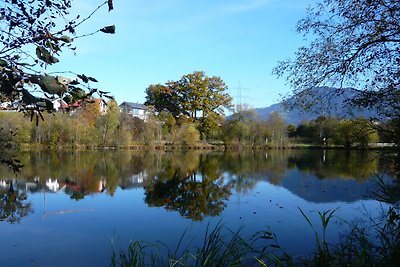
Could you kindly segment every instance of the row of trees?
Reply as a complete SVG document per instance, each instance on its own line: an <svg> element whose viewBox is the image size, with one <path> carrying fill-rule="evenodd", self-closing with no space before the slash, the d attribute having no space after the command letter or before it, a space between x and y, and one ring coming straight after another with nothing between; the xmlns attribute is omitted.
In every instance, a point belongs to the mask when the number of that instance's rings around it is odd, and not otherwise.
<svg viewBox="0 0 400 267"><path fill-rule="evenodd" d="M3 147L14 144L21 145L43 145L54 148L65 146L71 147L88 146L113 146L150 145L167 142L179 145L192 145L200 140L200 133L196 126L197 124L187 119L181 119L178 124L173 117L169 113L163 112L157 116L153 115L149 116L148 120L144 121L125 112L121 112L117 104L113 99L107 102L107 112L102 114L97 102L84 102L82 107L74 111L68 113L60 112L49 114L42 114L44 120L38 124L32 123L29 119L30 116L21 112L0 112L1 131L10 134L2 135L2 139L8 138L0 142ZM13 159L7 156L7 162L2 162L7 164Z"/></svg>
<svg viewBox="0 0 400 267"><path fill-rule="evenodd" d="M121 146L162 144L185 145L194 145L198 143L204 133L199 122L194 122L182 115L177 121L171 113L164 111L150 115L146 122L120 110L116 102L112 100L108 102L107 113L101 114L99 107L96 103L86 103L82 108L71 113L60 112L45 116L44 121L37 126L21 113L15 112L0 112L0 119L3 132L13 133L14 136L10 135L10 143L25 144L40 144L52 147L69 146ZM310 122L306 122L298 126L288 125L279 113L271 113L268 119L260 119L255 111L251 109L242 109L230 116L224 121L214 127L212 135L209 133L203 142L233 145L283 147L296 143L318 145L334 145L346 147L358 146L365 147L370 143L392 141L384 134L380 134L376 131L377 125L361 118L352 120L320 117ZM383 128L381 123L379 127Z"/></svg>
<svg viewBox="0 0 400 267"><path fill-rule="evenodd" d="M271 147L283 147L292 144L333 145L349 148L353 146L365 147L372 143L391 141L384 133L378 134L377 127L383 128L382 124L378 125L366 119L361 118L353 119L341 119L329 117L320 117L309 122L305 122L297 126L293 125L288 125L280 115L279 113L271 113L267 120L261 120L253 110L242 110L232 115L221 127L221 138L227 143L238 143L254 145L261 145L265 144Z"/></svg>
<svg viewBox="0 0 400 267"><path fill-rule="evenodd" d="M330 144L343 146L348 148L355 145L365 147L370 143L376 143L380 141L383 141L383 135L381 140L376 129L376 125L368 120L362 118L358 118L353 120L320 117L315 120L301 124L297 128L292 125L288 126L288 134L290 138L294 138L296 142L328 145Z"/></svg>
<svg viewBox="0 0 400 267"><path fill-rule="evenodd" d="M18 131L13 140L14 143L23 144L41 144L53 147L67 145L114 145L118 137L116 135L120 125L134 125L131 127L140 127L132 123L123 123L125 117L121 116L119 109L115 101L108 101L108 112L102 116L99 107L96 103L85 103L82 108L71 113L67 113L59 112L51 114L43 114L44 120L38 125L31 123L24 113L18 112L4 112L0 113L0 118L4 129ZM130 131L133 129L127 129L123 128L118 132L122 135L124 131Z"/></svg>

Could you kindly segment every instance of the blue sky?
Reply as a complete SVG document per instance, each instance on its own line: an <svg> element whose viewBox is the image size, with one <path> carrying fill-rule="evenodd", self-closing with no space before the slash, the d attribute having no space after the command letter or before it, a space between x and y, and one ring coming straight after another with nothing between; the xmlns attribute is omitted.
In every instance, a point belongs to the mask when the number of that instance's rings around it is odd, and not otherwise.
<svg viewBox="0 0 400 267"><path fill-rule="evenodd" d="M116 35L99 34L75 40L77 48L75 57L71 52L64 53L59 64L51 70L70 70L92 76L99 80L98 87L111 92L119 103L126 101L143 103L145 99L145 89L151 84L164 83L170 80L177 80L183 75L196 71L204 71L209 76L220 76L228 86L235 105L240 102L254 108L268 106L279 101L281 96L290 91L284 80L271 75L272 68L281 60L292 57L297 48L304 42L303 37L295 32L296 22L304 16L307 6L314 1L308 0L199 0L195 1L185 0L114 0L114 10L108 13L106 7L97 12L94 17L78 29L78 34L88 33L104 26L116 24ZM73 11L82 15L88 14L103 1L89 0L91 1L74 1ZM239 100L239 87L242 96Z"/></svg>

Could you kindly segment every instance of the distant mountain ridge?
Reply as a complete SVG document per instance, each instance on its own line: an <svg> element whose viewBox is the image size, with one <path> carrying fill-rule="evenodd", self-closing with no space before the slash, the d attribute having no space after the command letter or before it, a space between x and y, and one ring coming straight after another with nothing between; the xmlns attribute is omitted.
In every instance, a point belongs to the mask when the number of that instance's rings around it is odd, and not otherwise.
<svg viewBox="0 0 400 267"><path fill-rule="evenodd" d="M307 90L296 96L290 97L292 98L286 100L292 107L293 103L295 107L289 110L285 109L285 105L283 102L263 108L256 108L255 111L262 119L268 119L270 113L277 112L283 117L288 124L298 125L305 121L310 121L316 119L320 116L342 118L350 119L359 117L368 118L375 118L379 116L376 111L368 109L362 109L349 105L348 100L357 95L361 91L351 88L346 88L340 89L328 87L320 87ZM302 104L308 96L313 102L307 110L300 108Z"/></svg>

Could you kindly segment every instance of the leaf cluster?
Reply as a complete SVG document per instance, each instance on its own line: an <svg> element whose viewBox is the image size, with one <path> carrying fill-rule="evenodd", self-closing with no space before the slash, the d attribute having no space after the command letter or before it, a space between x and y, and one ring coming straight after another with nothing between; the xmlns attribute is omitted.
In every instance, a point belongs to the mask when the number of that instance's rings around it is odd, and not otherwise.
<svg viewBox="0 0 400 267"><path fill-rule="evenodd" d="M65 49L73 51L77 50L73 45L74 40L83 36L77 36L78 27L90 18L101 6L108 5L109 11L113 9L113 0L106 1L94 10L91 14L84 18L79 15L71 18L70 11L73 3L69 0L48 0L44 1L34 0L5 0L0 9L0 95L12 101L19 100L21 109L30 112L32 116L36 115L37 121L39 117L43 120L42 111L53 111L52 99L61 99L67 96L71 99L76 100L81 91L89 91L84 97L90 97L94 92L107 96L107 92L102 92L90 87L89 82L98 82L94 78L69 72L77 78L68 78L60 76L51 75L46 72L48 67L59 62L59 57ZM107 26L95 32L101 31L105 33L115 33L115 26Z"/></svg>

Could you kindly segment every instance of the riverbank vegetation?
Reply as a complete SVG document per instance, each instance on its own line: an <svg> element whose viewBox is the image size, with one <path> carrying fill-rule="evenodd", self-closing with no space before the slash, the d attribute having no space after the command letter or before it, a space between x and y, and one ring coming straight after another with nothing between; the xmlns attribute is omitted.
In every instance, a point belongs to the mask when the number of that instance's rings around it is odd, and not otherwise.
<svg viewBox="0 0 400 267"><path fill-rule="evenodd" d="M231 116L225 117L225 111L232 107L232 98L226 93L227 87L221 78L215 76L209 77L199 70L183 76L179 81L170 81L165 84L150 85L146 90L146 101L147 109L143 110L144 114L141 118L128 109L120 107L114 99L109 100L88 98L66 103L77 103L76 107L68 105L50 113L38 113L36 117L23 109L19 112L8 110L0 113L0 122L4 131L13 133L14 138L10 139L17 147L31 149L82 149L100 147L104 148L167 149L192 148L209 149L275 148L308 147L366 148L377 143L387 143L392 144L398 142L391 131L396 128L396 121L378 122L362 118L344 119L321 116L314 120L297 125L288 125L280 113L272 111L267 118L261 118L255 110L240 106Z"/></svg>
<svg viewBox="0 0 400 267"><path fill-rule="evenodd" d="M388 128L390 124L375 124L368 120L359 118L355 120L319 117L315 120L297 125L287 125L283 118L277 113L272 113L268 119L260 119L253 110L241 110L233 114L224 121L214 126L206 135L202 130L202 124L183 117L176 119L166 112L162 112L156 115L152 113L146 121L121 111L115 101L108 101L107 113L102 114L95 103L87 103L82 108L71 113L61 112L50 114L43 114L44 120L37 126L33 123L21 112L0 112L0 121L4 132L13 132L12 141L18 148L40 148L50 149L71 148L75 149L93 147L134 148L149 148L176 149L182 146L189 147L216 148L256 148L319 147L366 148L381 143L392 143L391 136L377 130L377 127Z"/></svg>

